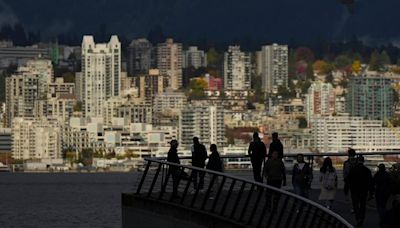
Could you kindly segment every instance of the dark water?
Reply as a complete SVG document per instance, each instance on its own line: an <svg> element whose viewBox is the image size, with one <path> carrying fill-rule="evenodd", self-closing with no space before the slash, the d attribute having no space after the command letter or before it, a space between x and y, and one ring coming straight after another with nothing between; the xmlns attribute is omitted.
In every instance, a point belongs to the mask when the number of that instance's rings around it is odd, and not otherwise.
<svg viewBox="0 0 400 228"><path fill-rule="evenodd" d="M137 174L133 173L70 173L66 174L50 173L40 174L18 173L0 173L0 228L17 227L108 227L121 227L121 192L132 190L132 186L136 181Z"/></svg>

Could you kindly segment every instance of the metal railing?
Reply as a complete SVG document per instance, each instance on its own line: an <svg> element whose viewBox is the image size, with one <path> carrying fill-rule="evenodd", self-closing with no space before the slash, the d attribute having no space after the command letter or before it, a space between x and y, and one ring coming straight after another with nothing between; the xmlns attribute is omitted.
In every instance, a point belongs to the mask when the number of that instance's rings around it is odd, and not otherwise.
<svg viewBox="0 0 400 228"><path fill-rule="evenodd" d="M252 227L353 227L349 223L340 216L333 212L312 201L286 191L263 184L237 177L224 173L212 171L191 166L177 164L154 158L145 158L147 164L136 190L136 197L140 197L160 201L203 213L245 226ZM191 190L195 173L204 175L204 190L195 189ZM178 193L178 197L173 193L174 189L174 182Z"/></svg>

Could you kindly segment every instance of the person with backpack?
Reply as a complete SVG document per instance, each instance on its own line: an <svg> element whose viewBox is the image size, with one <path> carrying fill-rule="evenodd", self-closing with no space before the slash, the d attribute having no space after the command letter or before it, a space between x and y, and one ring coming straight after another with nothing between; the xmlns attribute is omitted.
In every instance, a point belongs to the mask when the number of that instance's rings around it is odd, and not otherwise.
<svg viewBox="0 0 400 228"><path fill-rule="evenodd" d="M320 169L320 175L321 191L319 196L319 200L324 201L325 201L325 206L329 209L331 208L335 197L338 184L338 180L336 171L332 164L332 161L330 157L326 157L328 158L325 158L322 166Z"/></svg>
<svg viewBox="0 0 400 228"><path fill-rule="evenodd" d="M303 197L308 198L309 196L309 191L313 177L312 170L309 165L308 163L305 163L303 154L298 154L297 157L297 164L294 165L292 173L292 183L294 190L295 193Z"/></svg>
<svg viewBox="0 0 400 228"><path fill-rule="evenodd" d="M202 144L199 142L199 138L194 136L193 140L192 151L192 166L200 168L204 168L205 166L205 162L207 158L207 154L206 147ZM205 174L204 172L200 172L193 170L193 177L194 189L197 189L202 190L204 185L204 178ZM199 182L198 180L199 177Z"/></svg>
<svg viewBox="0 0 400 228"><path fill-rule="evenodd" d="M253 135L253 140L250 144L248 150L248 155L250 156L251 162L253 168L253 172L254 180L261 183L263 182L263 179L261 175L262 167L263 162L265 161L266 153L266 149L265 145L261 140L259 137L258 132L254 132Z"/></svg>

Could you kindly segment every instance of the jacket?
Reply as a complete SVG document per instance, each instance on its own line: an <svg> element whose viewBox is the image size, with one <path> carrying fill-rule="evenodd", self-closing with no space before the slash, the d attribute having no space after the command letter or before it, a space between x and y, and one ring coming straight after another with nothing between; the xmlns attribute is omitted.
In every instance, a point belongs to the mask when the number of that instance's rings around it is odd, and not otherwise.
<svg viewBox="0 0 400 228"><path fill-rule="evenodd" d="M221 172L222 172L222 164L220 156L218 152L213 152L209 157L209 159L206 168L214 171Z"/></svg>
<svg viewBox="0 0 400 228"><path fill-rule="evenodd" d="M284 155L283 150L283 145L279 139L276 139L278 140L272 142L270 145L268 153L268 157L270 158L272 157L272 153L273 151L277 151L278 152L278 156L281 160L282 159Z"/></svg>
<svg viewBox="0 0 400 228"><path fill-rule="evenodd" d="M283 161L280 159L268 159L265 165L264 171L264 175L267 179L272 180L282 180L286 181L286 170Z"/></svg>

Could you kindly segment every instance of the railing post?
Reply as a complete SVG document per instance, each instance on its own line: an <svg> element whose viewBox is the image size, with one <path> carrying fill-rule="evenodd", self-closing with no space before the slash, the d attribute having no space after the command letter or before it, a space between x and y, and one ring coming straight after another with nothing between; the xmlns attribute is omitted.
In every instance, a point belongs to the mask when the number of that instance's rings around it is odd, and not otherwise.
<svg viewBox="0 0 400 228"><path fill-rule="evenodd" d="M243 218L247 208L253 192L255 187L254 184L252 184L249 192L244 205L240 216L239 218L239 222L241 222Z"/></svg>
<svg viewBox="0 0 400 228"><path fill-rule="evenodd" d="M213 174L213 175L208 188L204 198L203 202L201 206L201 210L204 210L205 206L211 191L212 191L214 183L217 177L216 174Z"/></svg>
<svg viewBox="0 0 400 228"><path fill-rule="evenodd" d="M233 190L234 186L236 182L236 179L232 179L232 181L227 195L221 210L220 215L223 215L227 206L228 202Z"/></svg>
<svg viewBox="0 0 400 228"><path fill-rule="evenodd" d="M259 202L261 199L263 192L264 192L264 188L258 188L258 190L259 192L254 206L252 212L248 221L247 224L251 224L256 211L258 207Z"/></svg>
<svg viewBox="0 0 400 228"><path fill-rule="evenodd" d="M216 196L214 200L214 202L211 209L211 212L214 212L218 201L224 186L226 179L225 175L224 177L223 175L221 183Z"/></svg>
<svg viewBox="0 0 400 228"><path fill-rule="evenodd" d="M242 182L242 184L238 195L236 201L234 205L231 213L230 218L233 218L237 208L241 199L241 197L243 193L246 183L247 182Z"/></svg>
<svg viewBox="0 0 400 228"><path fill-rule="evenodd" d="M160 172L161 168L163 164L161 163L159 163L158 168L154 177L148 193L147 196L148 197L150 197L153 190L155 184L158 178L158 176Z"/></svg>
<svg viewBox="0 0 400 228"><path fill-rule="evenodd" d="M141 189L142 187L147 174L151 163L151 161L147 161L147 164L143 174L141 180L137 189L136 194L140 194Z"/></svg>

